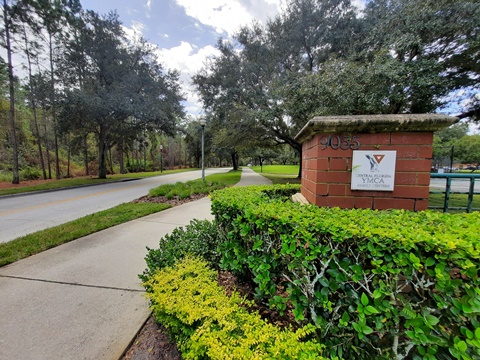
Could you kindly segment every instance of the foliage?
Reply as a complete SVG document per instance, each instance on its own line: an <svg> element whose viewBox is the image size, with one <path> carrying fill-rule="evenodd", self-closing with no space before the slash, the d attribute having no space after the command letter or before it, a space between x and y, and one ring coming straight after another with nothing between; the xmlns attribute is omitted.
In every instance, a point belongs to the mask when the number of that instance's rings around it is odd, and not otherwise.
<svg viewBox="0 0 480 360"><path fill-rule="evenodd" d="M218 55L210 59L192 79L207 109L227 123L236 117L229 112L242 111L242 120L253 119L269 141L287 144L300 153L302 149L294 137L313 115L328 115L404 113L432 112L446 101L445 95L456 89L478 88L479 25L480 5L477 1L462 1L370 0L362 12L353 7L351 1L335 0L322 1L304 0L290 0L285 5L285 10L263 26L257 23L241 28L232 39L217 41ZM221 136L223 140L234 146L238 138ZM478 101L469 101L478 114Z"/></svg>
<svg viewBox="0 0 480 360"><path fill-rule="evenodd" d="M447 143L461 139L463 136L467 135L469 128L468 124L463 122L461 122L450 126L446 128L436 132L435 133L434 135L439 138L442 143Z"/></svg>
<svg viewBox="0 0 480 360"><path fill-rule="evenodd" d="M149 203L125 203L109 209L102 211L50 228L33 233L8 242L0 244L0 267L62 244L99 231L113 226L139 218L150 214L164 210L171 206L167 204Z"/></svg>
<svg viewBox="0 0 480 360"><path fill-rule="evenodd" d="M452 157L452 147L455 148L457 143L462 137L467 135L468 129L468 124L463 122L462 123L458 123L439 131L434 133L433 152L434 158L448 157Z"/></svg>
<svg viewBox="0 0 480 360"><path fill-rule="evenodd" d="M204 220L193 220L185 228L181 227L174 229L171 234L167 234L160 241L158 249L152 249L147 247L148 252L145 258L147 264L147 268L140 276L141 280L145 282L157 272L158 270L174 266L176 262L182 260L188 255L194 255L195 257L202 258L212 264L219 264L220 256L217 249L220 242L222 242L225 235L218 231L217 223Z"/></svg>
<svg viewBox="0 0 480 360"><path fill-rule="evenodd" d="M168 199L171 199L175 197L182 199L190 197L191 195L200 194L207 194L212 191L220 189L237 183L240 179L241 171L232 170L227 173L213 174L206 177L205 180L199 179L186 182L178 182L174 184L166 184L150 190L148 195L151 197L164 196Z"/></svg>
<svg viewBox="0 0 480 360"><path fill-rule="evenodd" d="M478 165L480 165L480 135L476 134L477 135L466 135L461 138L456 144L456 155L461 159L463 163L468 163Z"/></svg>
<svg viewBox="0 0 480 360"><path fill-rule="evenodd" d="M149 128L154 128L171 135L175 132L176 118L183 116L183 110L180 104L182 97L179 90L179 73L172 71L165 71L159 63L153 50L144 40L132 43L125 35L117 15L112 13L103 18L89 11L84 18L85 25L81 30L80 42L83 55L89 65L84 70L82 86L67 91L63 104L62 123L64 131L85 129L96 134L99 146L99 177L106 178L106 160L107 150L131 135ZM66 66L75 73L77 69L77 59L75 55Z"/></svg>
<svg viewBox="0 0 480 360"><path fill-rule="evenodd" d="M320 359L324 347L313 340L306 340L315 328L310 325L293 332L289 330L281 330L261 319L260 315L249 313L243 306L247 302L234 292L230 298L224 294L223 288L216 283L217 272L210 269L205 261L190 257L154 274L144 285L153 291L146 293L152 302L152 309L157 320L167 327L176 340L184 359L283 359L287 358Z"/></svg>
<svg viewBox="0 0 480 360"><path fill-rule="evenodd" d="M256 284L256 295L281 311L285 310L287 301L291 302L296 319L302 323L310 322L318 326L318 335L330 351L331 356L366 359L379 358L421 358L426 359L443 358L472 359L480 357L480 296L478 271L480 256L480 243L478 237L479 212L468 214L445 214L428 211L415 213L403 211L344 210L294 204L288 198L298 190L298 185L226 189L212 194L212 210L221 229L228 234L228 241L221 244L221 267L250 277ZM277 285L287 289L288 299L276 295Z"/></svg>

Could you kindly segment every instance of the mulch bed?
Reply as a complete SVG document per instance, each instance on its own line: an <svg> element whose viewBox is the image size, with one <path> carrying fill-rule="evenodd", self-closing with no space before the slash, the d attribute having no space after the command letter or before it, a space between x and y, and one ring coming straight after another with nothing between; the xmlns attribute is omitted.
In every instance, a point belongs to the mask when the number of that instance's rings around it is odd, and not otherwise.
<svg viewBox="0 0 480 360"><path fill-rule="evenodd" d="M176 206L193 201L195 201L205 197L209 195L207 194L192 194L194 195L190 195L190 197L182 199L175 197L171 199L167 199L165 196L161 196L155 197L144 196L132 201L134 203L145 203L149 202L154 203L164 203L169 204L173 206Z"/></svg>

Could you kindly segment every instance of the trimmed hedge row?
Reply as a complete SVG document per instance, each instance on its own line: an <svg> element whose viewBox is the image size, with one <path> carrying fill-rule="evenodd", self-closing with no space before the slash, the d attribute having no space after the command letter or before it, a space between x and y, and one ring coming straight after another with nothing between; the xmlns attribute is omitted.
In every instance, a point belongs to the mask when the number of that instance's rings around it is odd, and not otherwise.
<svg viewBox="0 0 480 360"><path fill-rule="evenodd" d="M290 196L300 189L295 185L279 185L224 189L212 194L212 208L221 231L229 235L220 243L221 267L249 277L255 282L257 296L281 311L285 310L288 302L292 302L297 322L316 324L319 337L330 351L330 356L366 359L401 359L405 358L432 359L474 359L480 357L480 281L478 275L480 252L480 213L464 214L446 214L428 211L416 213L398 210L389 211L347 210L301 206L290 201ZM280 285L287 290L287 295L276 292Z"/></svg>
<svg viewBox="0 0 480 360"><path fill-rule="evenodd" d="M234 292L230 298L224 294L224 290L216 283L217 272L209 268L206 261L186 256L183 260L177 261L173 267L166 267L152 275L144 285L152 291L147 293L152 303L152 309L157 320L167 327L175 339L184 359L246 359L322 359L321 354L324 347L313 340L304 340L316 330L310 325L296 331L282 330L262 320L257 313L249 313L243 306L247 302Z"/></svg>

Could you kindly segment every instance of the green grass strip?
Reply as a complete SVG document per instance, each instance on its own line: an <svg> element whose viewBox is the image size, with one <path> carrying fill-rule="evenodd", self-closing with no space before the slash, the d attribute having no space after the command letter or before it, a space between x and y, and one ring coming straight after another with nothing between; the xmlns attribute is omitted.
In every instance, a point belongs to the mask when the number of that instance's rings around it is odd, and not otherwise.
<svg viewBox="0 0 480 360"><path fill-rule="evenodd" d="M299 165L264 165L263 167L259 166L251 166L251 169L258 173L267 174L275 174L294 175L298 175L299 169Z"/></svg>
<svg viewBox="0 0 480 360"><path fill-rule="evenodd" d="M174 184L167 184L154 188L149 191L149 196L152 197L165 196L168 200L178 196L181 199L187 198L192 195L199 194L207 194L211 192L237 183L240 179L241 175L241 171L237 170L238 171L231 170L230 172L213 174L206 177L204 182L202 179L198 179L186 182L178 182Z"/></svg>
<svg viewBox="0 0 480 360"><path fill-rule="evenodd" d="M161 172L150 172L134 173L110 175L105 179L92 178L88 177L72 178L49 181L41 184L4 189L0 190L0 196L38 191L50 190L64 188L89 185L95 185L105 183L115 182L124 179L136 179L182 172L190 171L199 169L181 169L177 170L169 170Z"/></svg>
<svg viewBox="0 0 480 360"><path fill-rule="evenodd" d="M21 237L9 242L0 244L0 267L62 244L96 232L123 223L154 213L167 209L172 206L167 204L155 203L124 203L109 209L80 218L61 225L43 230Z"/></svg>
<svg viewBox="0 0 480 360"><path fill-rule="evenodd" d="M459 207L466 208L468 203L468 195L464 194L451 194L449 201L449 208L455 207ZM442 207L443 209L444 203L444 194L430 194L429 199L429 206ZM473 197L472 208L476 209L480 208L480 194L475 193ZM449 212L466 212L463 210L449 210Z"/></svg>
<svg viewBox="0 0 480 360"><path fill-rule="evenodd" d="M260 174L266 178L272 181L273 184L300 184L302 180L298 178L299 165L264 165L263 167L257 166L252 166L251 169Z"/></svg>

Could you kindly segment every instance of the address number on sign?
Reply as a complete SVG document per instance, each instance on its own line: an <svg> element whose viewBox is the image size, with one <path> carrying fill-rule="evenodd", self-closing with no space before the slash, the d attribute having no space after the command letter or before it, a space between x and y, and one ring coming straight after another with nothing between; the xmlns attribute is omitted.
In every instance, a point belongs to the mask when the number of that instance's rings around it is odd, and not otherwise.
<svg viewBox="0 0 480 360"><path fill-rule="evenodd" d="M342 136L336 135L329 136L325 136L321 137L319 143L323 146L322 151L329 147L335 150L339 149L344 150L353 149L351 150L356 150L360 148L359 136L350 136L346 135Z"/></svg>

